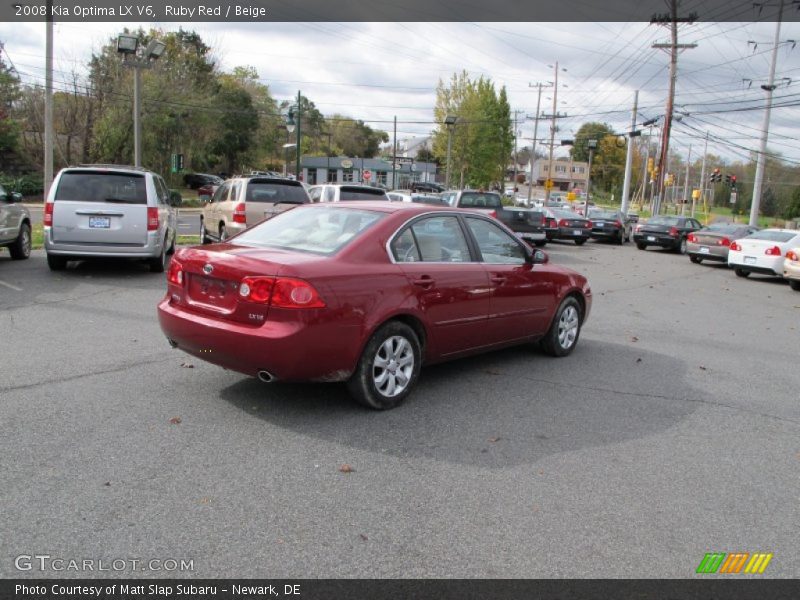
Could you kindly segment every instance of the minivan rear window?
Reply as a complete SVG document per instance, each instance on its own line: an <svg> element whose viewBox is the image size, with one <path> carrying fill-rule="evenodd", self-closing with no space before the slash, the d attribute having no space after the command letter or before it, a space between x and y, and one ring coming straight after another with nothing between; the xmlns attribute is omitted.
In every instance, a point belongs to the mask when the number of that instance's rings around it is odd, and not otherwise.
<svg viewBox="0 0 800 600"><path fill-rule="evenodd" d="M55 200L104 203L147 204L146 180L143 174L108 172L101 172L90 170L72 170L62 174L55 195Z"/></svg>
<svg viewBox="0 0 800 600"><path fill-rule="evenodd" d="M340 201L371 200L386 200L387 198L383 190L378 188L373 189L342 186L340 189Z"/></svg>
<svg viewBox="0 0 800 600"><path fill-rule="evenodd" d="M257 202L280 203L301 204L309 202L309 198L302 185L290 185L268 182L250 181L247 186L245 202Z"/></svg>

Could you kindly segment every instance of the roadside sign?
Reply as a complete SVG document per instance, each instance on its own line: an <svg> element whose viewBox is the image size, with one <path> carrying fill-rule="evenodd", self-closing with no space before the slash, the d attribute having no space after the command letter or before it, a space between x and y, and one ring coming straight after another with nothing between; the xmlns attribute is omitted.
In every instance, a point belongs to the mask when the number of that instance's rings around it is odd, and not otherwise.
<svg viewBox="0 0 800 600"><path fill-rule="evenodd" d="M350 159L346 159L341 161L341 167L345 169L349 169L353 167L353 163Z"/></svg>
<svg viewBox="0 0 800 600"><path fill-rule="evenodd" d="M735 204L737 201L737 192L731 192L730 197L730 204Z"/></svg>
<svg viewBox="0 0 800 600"><path fill-rule="evenodd" d="M368 181L371 177L371 171L365 169L362 174L363 179Z"/></svg>
<svg viewBox="0 0 800 600"><path fill-rule="evenodd" d="M551 179L547 179L545 182L545 186L544 184L545 189L552 189L553 185L553 183Z"/></svg>
<svg viewBox="0 0 800 600"><path fill-rule="evenodd" d="M416 172L417 168L417 164L412 162L410 167L412 172Z"/></svg>
<svg viewBox="0 0 800 600"><path fill-rule="evenodd" d="M403 157L395 156L394 159L395 163L399 165L406 164L412 164L413 162L413 158L407 157Z"/></svg>

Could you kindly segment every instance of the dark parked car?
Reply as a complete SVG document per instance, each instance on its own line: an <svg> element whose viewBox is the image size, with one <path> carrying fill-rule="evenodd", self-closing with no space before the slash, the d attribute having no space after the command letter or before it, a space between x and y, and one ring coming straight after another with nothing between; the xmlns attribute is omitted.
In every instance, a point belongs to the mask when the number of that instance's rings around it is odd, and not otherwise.
<svg viewBox="0 0 800 600"><path fill-rule="evenodd" d="M633 238L638 249L644 250L649 246L655 246L672 249L682 254L686 254L687 246L687 238L689 234L702 228L701 224L694 218L675 216L657 216L649 219L646 223L637 225L634 231Z"/></svg>
<svg viewBox="0 0 800 600"><path fill-rule="evenodd" d="M421 366L517 344L539 342L545 353L564 357L573 351L592 304L591 290L584 275L549 263L544 251L531 249L495 219L475 212L410 203L378 202L308 204L281 214L246 231L225 243L177 250L167 276L167 293L158 306L159 322L170 344L200 359L267 381L345 381L353 397L373 409L389 409L403 401L415 385Z"/></svg>
<svg viewBox="0 0 800 600"><path fill-rule="evenodd" d="M195 173L188 173L184 175L184 184L191 189L196 190L206 185L220 185L223 181L220 177L211 174Z"/></svg>
<svg viewBox="0 0 800 600"><path fill-rule="evenodd" d="M565 240L570 240L574 241L576 245L582 245L590 238L592 226L592 221L569 210L565 210L547 209L556 221L556 231L552 235L552 239Z"/></svg>
<svg viewBox="0 0 800 600"><path fill-rule="evenodd" d="M621 245L625 242L631 240L631 230L633 226L630 218L625 215L620 211L590 208L588 216L592 225L591 238L599 240L608 240Z"/></svg>
<svg viewBox="0 0 800 600"><path fill-rule="evenodd" d="M687 236L687 253L692 263L700 263L704 260L727 263L730 246L732 242L756 232L759 228L745 224L727 223L715 223Z"/></svg>
<svg viewBox="0 0 800 600"><path fill-rule="evenodd" d="M444 186L431 182L412 182L409 187L412 192L433 193L440 193L446 190Z"/></svg>

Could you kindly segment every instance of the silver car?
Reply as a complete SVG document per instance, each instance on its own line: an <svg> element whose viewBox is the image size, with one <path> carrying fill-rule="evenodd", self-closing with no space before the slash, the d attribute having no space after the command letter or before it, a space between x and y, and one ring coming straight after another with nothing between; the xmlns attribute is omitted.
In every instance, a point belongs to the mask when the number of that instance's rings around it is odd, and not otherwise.
<svg viewBox="0 0 800 600"><path fill-rule="evenodd" d="M160 175L143 168L113 165L90 165L62 169L55 178L44 207L44 244L50 270L63 270L69 260L84 260L103 257L145 259L153 272L163 272L167 261L166 256L174 251L177 234L177 215L168 187Z"/></svg>
<svg viewBox="0 0 800 600"><path fill-rule="evenodd" d="M27 259L30 255L31 249L31 219L28 209L21 204L22 196L16 192L8 192L0 184L0 247L7 246L13 260Z"/></svg>

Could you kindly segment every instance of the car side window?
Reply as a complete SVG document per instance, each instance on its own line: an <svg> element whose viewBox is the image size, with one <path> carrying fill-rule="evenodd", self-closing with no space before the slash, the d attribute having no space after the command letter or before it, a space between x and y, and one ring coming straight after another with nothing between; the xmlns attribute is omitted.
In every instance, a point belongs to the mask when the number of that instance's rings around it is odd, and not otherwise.
<svg viewBox="0 0 800 600"><path fill-rule="evenodd" d="M164 205L169 205L169 191L167 186L162 177L156 177L157 187L156 185L159 198L159 202Z"/></svg>
<svg viewBox="0 0 800 600"><path fill-rule="evenodd" d="M241 197L242 183L235 183L232 187L230 196L230 200L233 202L237 201ZM243 197L242 200L243 202Z"/></svg>
<svg viewBox="0 0 800 600"><path fill-rule="evenodd" d="M216 190L212 199L212 202L216 203L224 201L227 197L228 192L230 188L230 183L225 183L220 186Z"/></svg>
<svg viewBox="0 0 800 600"><path fill-rule="evenodd" d="M526 255L519 241L496 225L484 219L467 217L466 220L470 230L475 238L484 262L494 264L524 264L526 260Z"/></svg>
<svg viewBox="0 0 800 600"><path fill-rule="evenodd" d="M392 244L392 252L398 262L471 262L471 257L468 244L456 216L435 216L417 220L412 224L400 235L396 237ZM409 242L413 238L414 246ZM407 236L410 230L411 237Z"/></svg>

